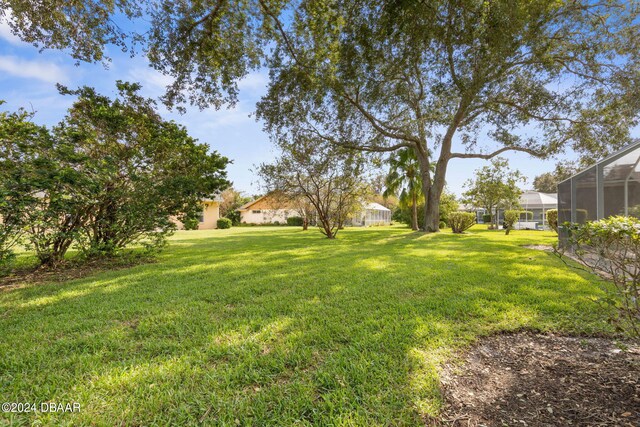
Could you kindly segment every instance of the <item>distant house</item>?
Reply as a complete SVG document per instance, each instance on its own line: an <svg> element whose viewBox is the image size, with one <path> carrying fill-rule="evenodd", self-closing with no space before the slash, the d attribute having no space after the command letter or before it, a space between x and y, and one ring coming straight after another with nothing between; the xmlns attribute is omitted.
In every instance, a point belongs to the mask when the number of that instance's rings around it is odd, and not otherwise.
<svg viewBox="0 0 640 427"><path fill-rule="evenodd" d="M271 224L275 223L286 224L288 217L300 216L297 210L292 207L290 203L271 193L247 203L237 209L240 213L240 222L247 224Z"/></svg>
<svg viewBox="0 0 640 427"><path fill-rule="evenodd" d="M534 191L524 191L519 198L519 203L522 210L530 213L528 218L523 215L521 219L515 226L516 229L549 229L546 217L546 212L550 209L557 209L558 205L558 201L557 194L553 193L545 193ZM478 223L482 223L482 216L486 213L485 209L476 207L466 204L461 204L459 210L476 213L476 218ZM498 209L498 224L502 224L504 217L504 209Z"/></svg>
<svg viewBox="0 0 640 427"><path fill-rule="evenodd" d="M241 223L262 225L275 223L286 224L287 218L301 215L292 205L288 200L271 193L245 204L238 209L241 219ZM346 222L346 225L358 226L387 225L391 224L391 211L378 203L368 202L363 204L362 210L358 211L354 216Z"/></svg>
<svg viewBox="0 0 640 427"><path fill-rule="evenodd" d="M213 229L217 228L217 222L220 217L219 208L222 201L221 196L217 196L213 198L207 198L202 200L202 212L199 219L198 229ZM176 224L179 229L184 229L183 223L174 218L173 220Z"/></svg>
<svg viewBox="0 0 640 427"><path fill-rule="evenodd" d="M541 228L548 228L548 224L546 218L546 211L558 208L558 198L556 193L545 193L533 191L524 191L520 197L519 202L522 209L532 213L531 218L526 221L521 221L517 226L520 228L530 228L534 229Z"/></svg>

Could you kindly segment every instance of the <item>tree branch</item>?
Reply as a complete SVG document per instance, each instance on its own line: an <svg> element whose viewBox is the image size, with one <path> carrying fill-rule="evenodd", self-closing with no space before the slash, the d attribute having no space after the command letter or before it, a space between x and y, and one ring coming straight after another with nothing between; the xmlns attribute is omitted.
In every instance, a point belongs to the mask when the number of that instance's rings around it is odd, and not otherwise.
<svg viewBox="0 0 640 427"><path fill-rule="evenodd" d="M473 158L484 159L488 160L504 152L509 151L515 151L524 152L536 157L544 157L545 153L541 151L536 150L524 147L517 147L504 147L497 150L493 152L488 154L472 153L451 153L450 158Z"/></svg>

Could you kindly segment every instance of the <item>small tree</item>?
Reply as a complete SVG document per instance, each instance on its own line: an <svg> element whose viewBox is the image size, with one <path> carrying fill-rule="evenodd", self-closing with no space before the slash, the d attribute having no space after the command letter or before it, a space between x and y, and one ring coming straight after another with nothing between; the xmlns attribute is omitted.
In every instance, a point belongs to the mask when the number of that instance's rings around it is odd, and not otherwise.
<svg viewBox="0 0 640 427"><path fill-rule="evenodd" d="M524 182L524 176L517 170L513 171L509 168L507 159L498 157L492 160L490 165L483 167L475 171L475 178L466 182L465 186L468 190L463 195L465 202L475 206L484 208L493 218L493 226L498 229L498 213L499 209L508 209L518 205L518 201L521 191L518 187L518 182Z"/></svg>
<svg viewBox="0 0 640 427"><path fill-rule="evenodd" d="M462 233L473 226L476 222L476 218L475 214L467 212L455 212L449 215L449 219L450 223L449 224L452 229L452 232L458 234Z"/></svg>
<svg viewBox="0 0 640 427"><path fill-rule="evenodd" d="M51 134L47 128L30 123L33 115L21 111L14 114L4 114L0 116L0 215L2 222L0 229L0 258L9 258L11 247L24 237L25 246L34 249L41 265L54 266L61 262L69 248L79 235L89 216L92 185L91 179L86 170L86 155L75 151L75 144Z"/></svg>
<svg viewBox="0 0 640 427"><path fill-rule="evenodd" d="M451 214L459 210L459 204L457 200L455 195L449 192L445 189L441 197L440 202L440 220L449 225L449 218Z"/></svg>
<svg viewBox="0 0 640 427"><path fill-rule="evenodd" d="M508 235L513 228L516 222L518 222L518 221L520 217L521 211L515 210L506 210L504 213L504 221L505 235Z"/></svg>
<svg viewBox="0 0 640 427"><path fill-rule="evenodd" d="M291 200L305 199L314 208L320 232L330 239L334 239L344 223L359 207L367 191L363 175L365 163L363 156L359 153L330 146L321 140L303 135L299 136L289 143L282 141L278 142L283 152L280 157L274 164L262 164L259 168L259 174L269 190L281 192Z"/></svg>
<svg viewBox="0 0 640 427"><path fill-rule="evenodd" d="M33 115L21 110L15 113L4 112L0 113L0 266L5 265L13 258L13 249L21 240L24 235L25 220L24 213L33 209L34 200L24 197L26 189L31 189L33 176L29 174L26 165L38 145L51 137L46 129L30 122Z"/></svg>
<svg viewBox="0 0 640 427"><path fill-rule="evenodd" d="M295 210L298 214L301 219L301 224L303 231L308 230L309 223L310 225L314 219L315 211L314 205L306 198L299 198L292 201Z"/></svg>

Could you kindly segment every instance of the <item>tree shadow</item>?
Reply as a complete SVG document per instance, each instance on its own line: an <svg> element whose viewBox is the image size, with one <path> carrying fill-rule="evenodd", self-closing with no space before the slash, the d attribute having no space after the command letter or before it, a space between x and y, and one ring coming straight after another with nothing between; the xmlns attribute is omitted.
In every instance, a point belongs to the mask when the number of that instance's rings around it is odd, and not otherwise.
<svg viewBox="0 0 640 427"><path fill-rule="evenodd" d="M519 248L513 241L491 240L481 235L422 234L400 229L347 230L335 242L297 230L251 231L200 238L180 236L156 264L109 272L56 286L23 288L0 294L0 326L8 338L0 342L0 387L6 400L80 401L83 409L79 414L11 415L16 422L26 421L125 424L363 424L421 424L425 414L436 412L440 403L437 368L452 352L484 334L520 328L585 332L601 329L602 312L590 300L599 291L593 283L541 252Z"/></svg>

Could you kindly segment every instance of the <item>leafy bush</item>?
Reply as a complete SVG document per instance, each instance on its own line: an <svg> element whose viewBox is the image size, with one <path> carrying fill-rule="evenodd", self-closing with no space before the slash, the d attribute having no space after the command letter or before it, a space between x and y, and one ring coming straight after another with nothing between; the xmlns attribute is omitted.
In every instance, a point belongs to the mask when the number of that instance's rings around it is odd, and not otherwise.
<svg viewBox="0 0 640 427"><path fill-rule="evenodd" d="M199 227L199 219L195 218L188 218L183 221L183 226L185 230L197 230Z"/></svg>
<svg viewBox="0 0 640 427"><path fill-rule="evenodd" d="M452 229L453 233L462 233L474 225L476 221L476 216L474 213L462 212L455 212L449 214L449 224Z"/></svg>
<svg viewBox="0 0 640 427"><path fill-rule="evenodd" d="M227 213L225 217L226 217L232 220L232 225L235 226L239 226L241 223L241 214L238 210L233 210L228 212Z"/></svg>
<svg viewBox="0 0 640 427"><path fill-rule="evenodd" d="M492 220L492 215L490 214L483 214L482 217L483 223L488 224L490 224Z"/></svg>
<svg viewBox="0 0 640 427"><path fill-rule="evenodd" d="M592 272L599 275L614 284L614 290L612 295L610 287L604 287L608 294L602 301L615 307L616 315L612 320L620 329L640 338L640 220L633 217L616 216L597 221L569 227L568 242L564 247L572 251L572 257L578 260ZM556 254L565 255L556 248Z"/></svg>
<svg viewBox="0 0 640 427"><path fill-rule="evenodd" d="M221 218L217 220L217 228L220 229L227 229L231 228L232 224L232 220L228 218Z"/></svg>
<svg viewBox="0 0 640 427"><path fill-rule="evenodd" d="M439 229L443 229L446 228L447 225L445 221L440 221L439 224Z"/></svg>
<svg viewBox="0 0 640 427"><path fill-rule="evenodd" d="M303 218L298 216L293 216L288 218L287 219L287 225L292 226L303 226Z"/></svg>
<svg viewBox="0 0 640 427"><path fill-rule="evenodd" d="M558 232L558 210L556 209L551 209L546 211L546 218L550 228L552 228L557 234Z"/></svg>
<svg viewBox="0 0 640 427"><path fill-rule="evenodd" d="M506 210L504 213L504 222L505 234L508 235L515 224L519 220L521 212L522 211L514 210Z"/></svg>

